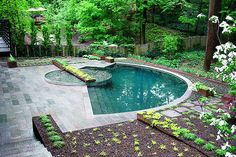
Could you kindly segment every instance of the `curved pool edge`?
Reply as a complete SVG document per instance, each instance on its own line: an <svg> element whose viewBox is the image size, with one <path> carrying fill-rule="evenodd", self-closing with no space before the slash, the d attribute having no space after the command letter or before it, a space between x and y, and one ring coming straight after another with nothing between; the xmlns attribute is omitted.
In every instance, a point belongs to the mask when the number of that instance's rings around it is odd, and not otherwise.
<svg viewBox="0 0 236 157"><path fill-rule="evenodd" d="M66 86L86 86L86 84L82 85L74 83L67 83L63 82L63 83L59 81L53 81L45 77L46 75L52 72L57 71L61 71L59 70L52 70L48 72L44 75L44 80L48 83L53 85Z"/></svg>
<svg viewBox="0 0 236 157"><path fill-rule="evenodd" d="M110 73L106 72L107 73L107 77L102 80L96 80L96 82L84 83L86 82L81 81L81 83L71 83L60 81L58 81L47 78L47 75L54 72L61 71L63 70L53 70L48 72L44 75L44 80L48 83L53 85L66 86L80 86L95 87L104 86L110 83L111 83L112 75ZM92 68L105 69L106 67L105 68L93 67L87 66L85 66L79 69Z"/></svg>
<svg viewBox="0 0 236 157"><path fill-rule="evenodd" d="M189 98L191 96L192 92L192 88L191 88L193 84L190 80L183 76L177 73L163 69L152 66L129 63L116 62L117 65L121 65L137 67L142 67L160 71L174 76L186 82L187 86L188 86L185 92L181 97L176 99L169 103L165 105L156 107L154 108L150 108L142 110L133 111L127 112L116 113L102 114L93 114L93 117L99 117L115 115L117 116L127 114L136 114L141 111L154 110L161 110L163 109L172 107L177 105L183 102ZM92 109L92 106L91 107Z"/></svg>

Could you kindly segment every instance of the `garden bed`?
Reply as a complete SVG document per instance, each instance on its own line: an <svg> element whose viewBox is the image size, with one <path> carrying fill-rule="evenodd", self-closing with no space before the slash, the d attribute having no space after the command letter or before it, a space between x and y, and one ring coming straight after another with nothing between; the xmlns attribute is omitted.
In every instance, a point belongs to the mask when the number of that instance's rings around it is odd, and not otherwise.
<svg viewBox="0 0 236 157"><path fill-rule="evenodd" d="M76 68L73 66L71 66L66 62L59 59L54 59L53 61L52 59L52 64L53 64L59 68L59 69L64 70L78 78L84 82L94 82L97 80L85 72Z"/></svg>
<svg viewBox="0 0 236 157"><path fill-rule="evenodd" d="M63 154L63 155L72 157L75 156L108 156L123 157L146 156L164 156L183 156L194 157L198 156L204 157L205 155L185 144L171 137L140 122L135 120L127 122L105 126L99 128L95 128L65 133L66 140L68 145L68 154Z"/></svg>
<svg viewBox="0 0 236 157"><path fill-rule="evenodd" d="M68 156L72 157L81 156L117 156L122 157L145 156L175 156L180 157L184 156L189 157L203 157L208 156L210 157L221 156L216 154L217 150L219 152L221 147L224 142L223 140L216 140L217 130L215 127L210 125L201 119L199 119L200 113L183 104L178 107L184 107L190 109L181 113L181 116L173 118L169 118L158 113L167 110L175 110L176 107L169 108L164 110L158 111L149 110L144 112L139 112L138 116L138 120L124 122L124 123L115 124L94 128L63 133L59 133L64 139L65 143L65 147L59 150L53 147L48 140L45 131L40 123L39 118L37 120L37 126L42 133L42 137L47 144L45 145L52 154L56 156ZM211 103L204 106L204 111L210 111L217 117L217 109L223 105L217 99L216 103ZM236 146L236 140L229 140L229 145ZM51 117L54 127L59 129ZM199 107L197 104L195 107ZM235 151L231 153L235 153Z"/></svg>
<svg viewBox="0 0 236 157"><path fill-rule="evenodd" d="M68 146L66 144L61 148L55 148L57 147L53 146L53 142L49 139L47 128L45 127L41 121L39 116L35 117L33 117L32 120L34 134L37 139L50 151L53 156L54 156L62 154L67 154L68 150ZM64 140L65 139L64 134L63 134L58 126L54 120L51 116L52 115L47 115L47 116L50 120L55 132Z"/></svg>
<svg viewBox="0 0 236 157"><path fill-rule="evenodd" d="M169 118L165 117L157 112L152 111L144 112L141 113L137 115L137 119L147 124L156 128L156 129L166 133L175 138L176 138L181 141L202 152L208 156L221 156L215 152L220 151L221 151L221 146L222 146L224 142L222 139L216 140L218 136L216 136L218 131L215 127L208 124L204 122L199 118L200 115L201 114L194 110L188 110L190 111L183 112L182 115L175 118ZM218 106L211 104L204 106L205 110L213 112L213 114L217 115L216 110L222 106ZM236 144L236 139L228 141L230 145L235 146ZM236 153L234 150L233 153ZM180 127L180 129L177 128Z"/></svg>

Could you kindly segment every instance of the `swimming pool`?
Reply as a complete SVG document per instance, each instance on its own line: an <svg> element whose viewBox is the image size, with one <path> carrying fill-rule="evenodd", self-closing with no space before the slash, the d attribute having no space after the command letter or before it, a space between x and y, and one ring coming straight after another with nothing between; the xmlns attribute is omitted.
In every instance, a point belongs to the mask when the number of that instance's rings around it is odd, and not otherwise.
<svg viewBox="0 0 236 157"><path fill-rule="evenodd" d="M116 66L108 70L112 75L112 83L106 86L102 87L89 87L88 89L93 111L94 114L106 114L127 112L153 108L160 106L165 105L180 97L184 95L188 87L186 82L180 78L171 74L167 73L157 70L144 67L125 65L116 65Z"/></svg>

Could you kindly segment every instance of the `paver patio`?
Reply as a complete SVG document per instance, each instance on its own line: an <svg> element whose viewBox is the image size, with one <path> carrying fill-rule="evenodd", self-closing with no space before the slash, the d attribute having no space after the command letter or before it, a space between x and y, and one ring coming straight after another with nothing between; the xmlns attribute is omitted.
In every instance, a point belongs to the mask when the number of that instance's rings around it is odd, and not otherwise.
<svg viewBox="0 0 236 157"><path fill-rule="evenodd" d="M0 144L2 144L17 141L33 137L32 126L31 120L33 116L37 116L43 114L51 114L59 125L62 131L68 131L104 125L136 118L134 114L117 114L102 116L93 116L92 110L87 88L86 86L60 86L47 83L44 79L44 75L48 72L59 69L52 65L46 66L39 66L11 69L1 66L0 69L0 78L1 82L0 89ZM94 62L88 64L101 67L109 65L108 63ZM83 63L75 66L80 67L84 66Z"/></svg>

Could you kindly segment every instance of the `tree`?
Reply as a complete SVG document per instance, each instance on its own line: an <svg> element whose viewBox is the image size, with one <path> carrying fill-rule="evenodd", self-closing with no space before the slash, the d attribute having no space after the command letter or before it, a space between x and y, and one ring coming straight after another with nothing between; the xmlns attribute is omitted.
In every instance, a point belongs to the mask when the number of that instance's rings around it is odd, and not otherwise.
<svg viewBox="0 0 236 157"><path fill-rule="evenodd" d="M209 71L210 69L211 63L213 59L213 55L216 50L215 48L218 44L218 39L217 35L218 29L218 23L212 23L212 21L208 21L208 29L207 40L207 44L205 56L204 65L204 69L205 71ZM217 16L221 10L221 0L210 0L209 11L209 17L213 17L211 16L215 15Z"/></svg>
<svg viewBox="0 0 236 157"><path fill-rule="evenodd" d="M11 35L13 35L11 37L14 48L16 46L19 51L17 52L25 52L22 49L24 45L24 36L26 32L30 30L30 21L31 19L27 11L28 7L28 2L25 0L1 0L0 3L0 18L7 19L10 21L11 27L10 29L12 33Z"/></svg>

